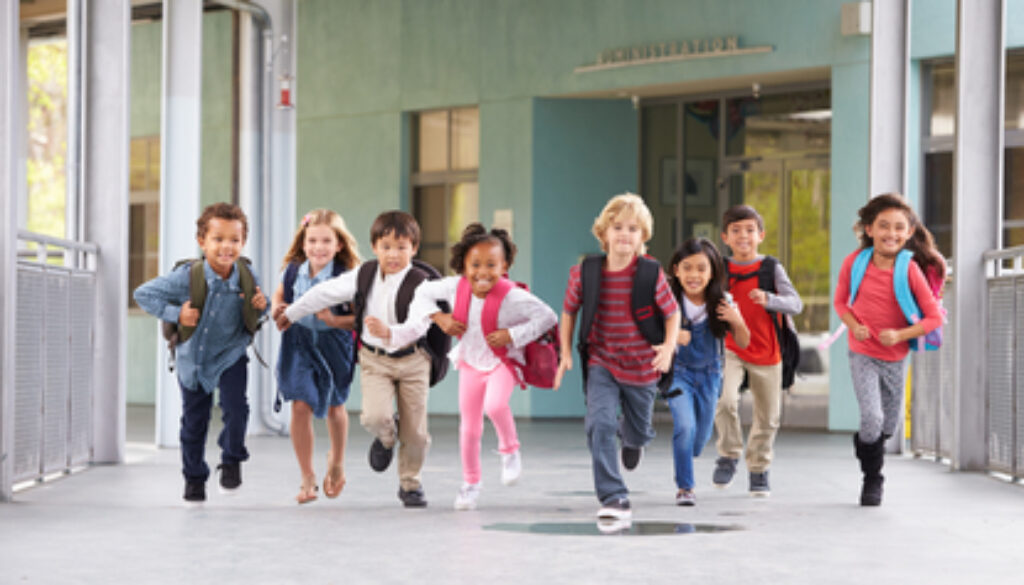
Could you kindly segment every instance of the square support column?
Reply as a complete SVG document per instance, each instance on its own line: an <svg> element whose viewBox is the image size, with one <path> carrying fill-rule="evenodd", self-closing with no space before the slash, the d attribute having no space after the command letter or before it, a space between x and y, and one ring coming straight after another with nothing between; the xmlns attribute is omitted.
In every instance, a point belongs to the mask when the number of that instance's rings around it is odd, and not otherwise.
<svg viewBox="0 0 1024 585"><path fill-rule="evenodd" d="M18 186L20 153L15 150L22 143L18 112L19 95L24 89L21 82L22 59L19 29L19 2L0 3L0 219L3 223L0 227L0 373L0 501L10 501L12 494L14 436L13 432L16 290L16 270Z"/></svg>
<svg viewBox="0 0 1024 585"><path fill-rule="evenodd" d="M202 0L163 0L163 58L161 121L160 265L160 274L167 274L177 260L197 256L195 222L199 215L200 189L202 54ZM179 443L178 433L181 410L180 391L175 374L168 373L166 343L158 336L158 378L156 402L156 444L161 447L176 447Z"/></svg>
<svg viewBox="0 0 1024 585"><path fill-rule="evenodd" d="M889 191L906 194L907 186L906 162L907 158L907 130L908 93L910 0L890 0L883 2L872 2L871 66L870 83L869 198Z"/></svg>
<svg viewBox="0 0 1024 585"><path fill-rule="evenodd" d="M96 328L94 341L93 462L114 463L123 461L125 434L126 357L125 337L128 301L127 293L128 273L129 149L130 53L131 5L119 0L94 0L84 4L82 111L84 129L82 147L82 209L84 240L96 244L100 252L97 258Z"/></svg>
<svg viewBox="0 0 1024 585"><path fill-rule="evenodd" d="M1003 186L1004 134L1003 126L1005 69L1005 0L958 0L956 39L956 122L954 158L953 244L955 305L953 309L955 354L954 363L954 434L952 464L957 470L984 470L987 464L986 383L986 276L982 253L1001 247Z"/></svg>

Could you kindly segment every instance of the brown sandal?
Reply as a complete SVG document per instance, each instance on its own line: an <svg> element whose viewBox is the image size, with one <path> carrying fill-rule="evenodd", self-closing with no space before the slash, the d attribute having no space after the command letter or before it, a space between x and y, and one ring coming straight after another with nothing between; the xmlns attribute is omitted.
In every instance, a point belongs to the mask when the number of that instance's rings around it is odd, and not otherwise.
<svg viewBox="0 0 1024 585"><path fill-rule="evenodd" d="M342 491L346 483L342 466L337 464L336 466L328 466L328 470L324 477L323 488L325 496L332 499L338 497Z"/></svg>
<svg viewBox="0 0 1024 585"><path fill-rule="evenodd" d="M313 501L317 499L318 484L314 473L303 477L303 479L299 493L295 498L298 504L305 504Z"/></svg>

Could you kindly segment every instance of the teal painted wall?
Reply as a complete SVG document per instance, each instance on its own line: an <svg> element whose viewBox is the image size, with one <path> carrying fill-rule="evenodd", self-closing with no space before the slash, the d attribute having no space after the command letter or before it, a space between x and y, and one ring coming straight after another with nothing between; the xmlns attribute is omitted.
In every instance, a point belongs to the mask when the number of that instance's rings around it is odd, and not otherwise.
<svg viewBox="0 0 1024 585"><path fill-rule="evenodd" d="M582 100L536 99L533 128L534 138L533 216L535 256L533 290L560 315L570 267L580 261L581 255L601 252L600 244L591 233L594 220L611 197L626 190L637 192L638 115L628 100ZM585 413L578 356L574 351L574 369L567 374L559 393L535 393L533 414L539 416L581 416ZM668 229L656 219L654 229Z"/></svg>

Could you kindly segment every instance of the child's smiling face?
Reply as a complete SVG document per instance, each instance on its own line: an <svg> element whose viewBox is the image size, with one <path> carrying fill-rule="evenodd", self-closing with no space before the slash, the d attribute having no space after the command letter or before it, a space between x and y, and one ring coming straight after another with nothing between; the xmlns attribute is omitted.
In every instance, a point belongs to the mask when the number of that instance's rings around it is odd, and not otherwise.
<svg viewBox="0 0 1024 585"><path fill-rule="evenodd" d="M417 248L410 238L404 236L396 237L391 231L382 236L373 243L373 250L378 260L381 271L383 275L397 274L408 266L417 252Z"/></svg>
<svg viewBox="0 0 1024 585"><path fill-rule="evenodd" d="M503 246L497 242L489 241L483 241L473 246L468 252L464 261L463 272L465 277L469 280L473 295L479 298L484 298L494 285L507 273L508 267Z"/></svg>
<svg viewBox="0 0 1024 585"><path fill-rule="evenodd" d="M909 219L903 210L896 208L889 208L879 213L871 224L864 226L864 233L872 239L875 252L887 257L895 257L903 247L914 231Z"/></svg>
<svg viewBox="0 0 1024 585"><path fill-rule="evenodd" d="M339 240L336 233L330 226L323 224L307 225L303 245L303 251L310 264L310 272L313 276L326 266L342 248L342 244Z"/></svg>
<svg viewBox="0 0 1024 585"><path fill-rule="evenodd" d="M605 247L609 255L624 256L635 255L639 253L643 242L643 228L632 212L625 211L615 217L608 226L604 235Z"/></svg>
<svg viewBox="0 0 1024 585"><path fill-rule="evenodd" d="M208 222L205 234L196 238L205 258L215 272L224 279L229 276L235 262L239 257L245 242L243 222L236 220L213 217Z"/></svg>
<svg viewBox="0 0 1024 585"><path fill-rule="evenodd" d="M699 303L704 301L704 292L712 277L711 263L706 254L698 253L683 258L675 267L675 275L682 286L684 294L692 301Z"/></svg>
<svg viewBox="0 0 1024 585"><path fill-rule="evenodd" d="M731 222L726 228L722 235L723 242L731 249L733 258L740 261L754 260L757 256L758 247L764 239L765 234L758 224L757 219L744 219Z"/></svg>

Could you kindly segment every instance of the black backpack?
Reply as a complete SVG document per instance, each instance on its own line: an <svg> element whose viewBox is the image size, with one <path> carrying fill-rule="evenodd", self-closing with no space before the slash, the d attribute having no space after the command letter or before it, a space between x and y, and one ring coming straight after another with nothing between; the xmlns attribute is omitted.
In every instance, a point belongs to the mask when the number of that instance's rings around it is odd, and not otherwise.
<svg viewBox="0 0 1024 585"><path fill-rule="evenodd" d="M658 276L661 266L657 260L639 255L631 293L631 314L642 336L652 345L661 345L665 340L665 326L664 317L656 301ZM581 263L580 275L582 294L582 301L579 333L577 347L580 357L584 391L586 391L587 375L587 366L589 359L588 335L599 304L601 284L601 271L605 258L603 254L588 255ZM669 389L673 376L672 368L667 372L662 374L658 382L659 390L663 393Z"/></svg>
<svg viewBox="0 0 1024 585"><path fill-rule="evenodd" d="M407 318L409 305L413 298L416 287L425 280L441 279L441 275L433 266L414 258L411 267L398 289L395 302L395 315L399 323L403 323ZM451 346L451 338L435 324L431 324L426 334L416 343L427 351L431 361L430 386L434 386L446 375L449 365L447 355ZM378 270L378 260L371 260L361 264L357 277L357 288L353 303L357 338L361 338L362 326L366 302ZM448 302L438 302L438 307L444 312L451 312Z"/></svg>
<svg viewBox="0 0 1024 585"><path fill-rule="evenodd" d="M243 292L243 304L242 311L244 324L250 335L254 336L263 323L260 312L252 306L252 300L255 294L255 280L250 267L251 261L245 257L240 257L235 263L239 278L239 285ZM190 275L189 285L190 297L189 301L192 308L199 310L201 319L208 291L204 267L204 257L180 260L175 263L174 270L183 265L189 265ZM167 342L170 355L168 364L169 370L173 372L175 366L177 345L186 342L195 331L196 326L188 327L176 322L161 321L162 335ZM256 355L260 362L265 364L261 356Z"/></svg>
<svg viewBox="0 0 1024 585"><path fill-rule="evenodd" d="M796 329L792 319L789 315L773 311L767 311L774 327L780 348L782 367L782 388L787 391L794 383L800 359L800 347ZM767 255L762 258L761 263L757 271L743 274L736 274L730 270L731 262L726 258L726 266L728 279L745 280L756 276L758 280L758 288L777 294L775 283L775 270L778 260L771 256ZM748 384L744 381L743 388Z"/></svg>

